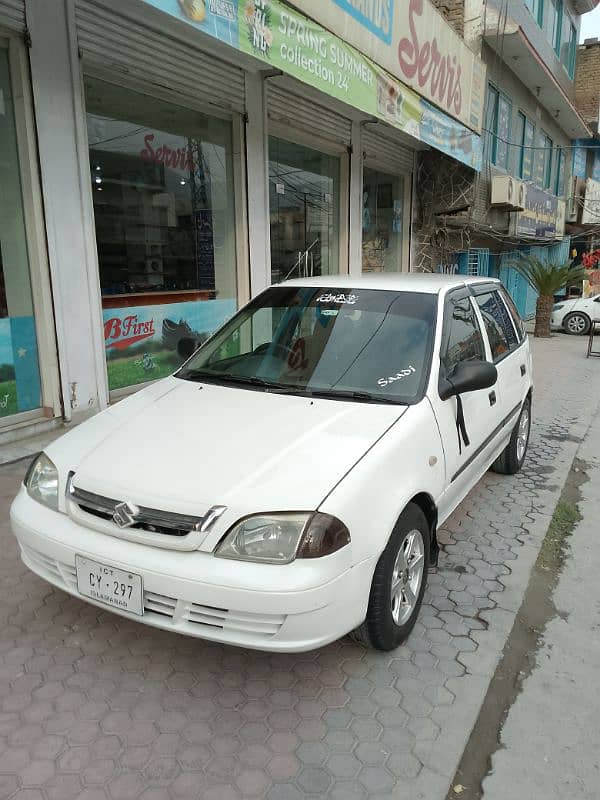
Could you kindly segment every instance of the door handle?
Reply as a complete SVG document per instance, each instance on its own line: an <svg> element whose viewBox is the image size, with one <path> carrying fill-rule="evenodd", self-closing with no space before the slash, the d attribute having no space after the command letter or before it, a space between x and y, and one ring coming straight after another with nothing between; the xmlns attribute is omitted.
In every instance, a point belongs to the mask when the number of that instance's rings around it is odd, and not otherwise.
<svg viewBox="0 0 600 800"><path fill-rule="evenodd" d="M520 370L521 376L525 376L526 372L526 367L523 363L520 367Z"/></svg>
<svg viewBox="0 0 600 800"><path fill-rule="evenodd" d="M493 391L489 393L489 398L490 406L491 406L495 405L496 401L497 400L495 391Z"/></svg>

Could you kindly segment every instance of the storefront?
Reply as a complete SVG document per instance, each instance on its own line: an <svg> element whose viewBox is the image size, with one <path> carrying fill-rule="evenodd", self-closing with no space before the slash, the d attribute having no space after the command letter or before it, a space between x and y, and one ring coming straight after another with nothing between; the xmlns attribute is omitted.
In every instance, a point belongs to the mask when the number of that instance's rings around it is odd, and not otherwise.
<svg viewBox="0 0 600 800"><path fill-rule="evenodd" d="M78 0L54 10L41 0L0 0L1 152L1 185L10 188L0 198L1 284L0 313L0 416L43 413L70 419L82 418L147 382L171 373L182 360L177 348L183 338L201 343L244 302L271 283L292 277L409 271L415 151L435 147L477 169L482 158L470 80L464 82L465 109L446 113L402 81L401 73L383 70L361 47L349 43L328 16L320 25L283 0L133 0L118 6L107 0ZM28 136L20 137L18 115L11 106L9 55L2 31L7 30L25 53L22 32L29 31L31 75L20 71L18 80L31 80L42 183L35 188L35 147L26 169L16 155L21 137L32 153ZM460 40L449 30L461 64L470 76L473 67ZM404 24L396 19L394 37Z"/></svg>

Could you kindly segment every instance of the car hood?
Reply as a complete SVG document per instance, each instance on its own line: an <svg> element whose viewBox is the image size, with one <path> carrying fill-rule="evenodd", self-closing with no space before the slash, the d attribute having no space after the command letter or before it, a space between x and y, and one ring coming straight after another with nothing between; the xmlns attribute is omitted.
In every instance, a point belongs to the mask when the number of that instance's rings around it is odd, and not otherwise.
<svg viewBox="0 0 600 800"><path fill-rule="evenodd" d="M121 402L78 427L46 450L63 476L73 469L77 487L118 499L127 499L146 506L190 513L218 504L242 510L313 510L374 443L402 416L407 407L309 398L190 382L169 377Z"/></svg>

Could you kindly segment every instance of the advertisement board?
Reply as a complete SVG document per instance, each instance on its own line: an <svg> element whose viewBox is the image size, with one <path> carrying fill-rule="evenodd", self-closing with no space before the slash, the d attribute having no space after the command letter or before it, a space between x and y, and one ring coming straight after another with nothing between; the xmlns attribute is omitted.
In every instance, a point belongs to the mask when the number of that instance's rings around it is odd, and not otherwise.
<svg viewBox="0 0 600 800"><path fill-rule="evenodd" d="M0 417L39 408L41 404L41 395L36 336L33 316L9 317L0 318Z"/></svg>
<svg viewBox="0 0 600 800"><path fill-rule="evenodd" d="M582 214L582 224L600 224L600 182L591 178L587 178Z"/></svg>
<svg viewBox="0 0 600 800"><path fill-rule="evenodd" d="M532 184L528 184L526 194L524 210L516 214L516 234L523 237L545 239L557 237L557 224L559 210L557 197L536 187ZM563 235L561 230L558 235Z"/></svg>
<svg viewBox="0 0 600 800"><path fill-rule="evenodd" d="M176 349L179 341L182 337L192 337L200 344L236 312L236 300L225 299L118 308L103 309L104 332L109 389L113 390L164 377L175 371L181 362Z"/></svg>
<svg viewBox="0 0 600 800"><path fill-rule="evenodd" d="M427 0L378 0L371 2L354 0L292 0L292 4L352 45L377 64L448 114L476 131L481 130L485 85L480 76L484 69L482 63L432 4Z"/></svg>
<svg viewBox="0 0 600 800"><path fill-rule="evenodd" d="M318 19L330 6L334 9L331 20L327 15L328 29L278 0L222 0L225 6L211 0L191 0L179 3L174 0L145 0L150 4L187 22L203 31L311 86L391 125L479 171L481 167L482 149L481 137L463 123L463 95L468 84L470 98L473 73L478 75L479 95L484 91L485 83L480 65L473 69L472 53L468 68L454 52L449 50L443 58L437 50L434 59L418 65L416 84L427 74L435 89L435 97L443 99L438 108L424 98L429 95L419 87L422 96L396 74L331 32L333 18L343 16L337 3L319 0L313 16ZM224 16L225 7L230 10L233 5L238 6L237 26L228 25L229 12ZM476 115L468 114L472 128L479 129L481 122L481 106ZM355 18L347 16L364 34L372 35ZM396 8L394 19L399 18L399 4L390 4L390 8ZM302 4L312 15L313 1ZM373 33L373 38L384 48L382 40ZM384 21L379 19L382 36L385 26ZM414 11L415 19L420 14L417 7ZM453 30L445 26L444 35ZM410 47L405 48L407 60Z"/></svg>

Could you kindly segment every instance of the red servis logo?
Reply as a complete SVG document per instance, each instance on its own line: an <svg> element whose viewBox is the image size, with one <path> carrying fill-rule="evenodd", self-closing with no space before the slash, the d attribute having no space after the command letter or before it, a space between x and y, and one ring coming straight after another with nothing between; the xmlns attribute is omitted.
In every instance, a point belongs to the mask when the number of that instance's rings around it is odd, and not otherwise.
<svg viewBox="0 0 600 800"><path fill-rule="evenodd" d="M123 350L136 343L155 335L154 320L139 322L137 315L132 315L122 318L116 317L106 320L104 327L105 345L106 349L113 348L119 350Z"/></svg>
<svg viewBox="0 0 600 800"><path fill-rule="evenodd" d="M165 164L165 166L176 169L181 169L189 171L193 171L193 158L191 152L188 148L170 148L165 144L158 146L154 146L155 134L151 133L144 137L145 148L140 151L140 157L146 162L158 164Z"/></svg>
<svg viewBox="0 0 600 800"><path fill-rule="evenodd" d="M456 55L444 54L440 52L436 38L428 39L420 43L415 20L423 15L423 0L410 0L409 9L409 23L410 37L401 38L398 47L398 58L400 67L405 77L412 80L416 77L419 87L423 88L429 82L429 96L459 116L462 106L461 67Z"/></svg>

